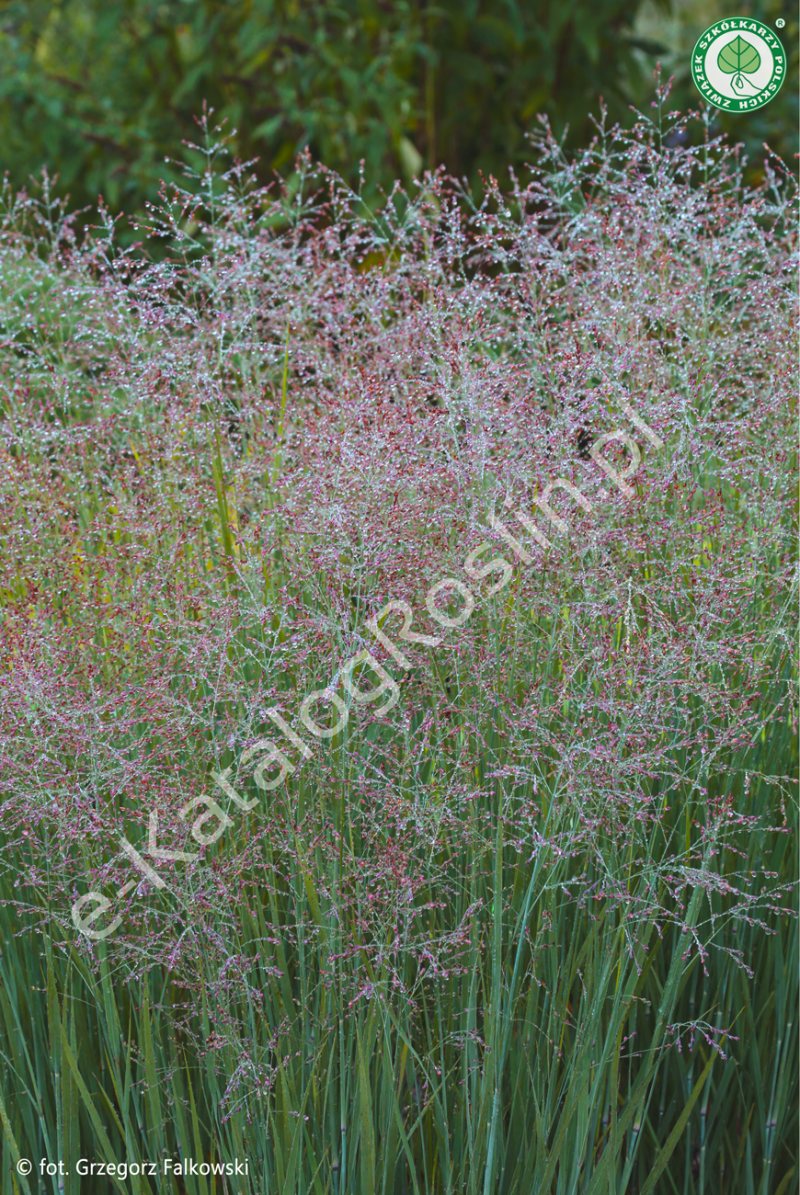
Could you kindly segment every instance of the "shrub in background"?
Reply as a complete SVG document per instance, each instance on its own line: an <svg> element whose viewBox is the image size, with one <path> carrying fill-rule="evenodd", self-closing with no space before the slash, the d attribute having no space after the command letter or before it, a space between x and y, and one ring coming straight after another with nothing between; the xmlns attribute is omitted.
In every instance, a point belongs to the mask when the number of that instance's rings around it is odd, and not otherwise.
<svg viewBox="0 0 800 1195"><path fill-rule="evenodd" d="M613 120L632 121L629 104L648 104L650 72L660 56L678 76L679 107L701 102L687 71L695 36L722 15L712 0L696 0L687 16L684 0L578 0L570 4L508 0L440 0L435 4L393 0L315 0L315 4L265 0L27 0L0 0L0 168L19 189L46 167L75 206L94 205L99 192L113 212L142 213L144 200L155 201L165 162L181 136L192 137L192 117L205 100L237 132L231 147L244 161L257 157L262 184L289 170L304 147L356 186L360 160L368 162L367 199L379 203L379 188L443 163L448 172L480 189L480 172L505 178L508 164L522 171L527 155L525 136L539 113L548 115L558 135L569 124L569 145L587 144L593 133L587 114L603 95ZM780 35L789 50L790 75L779 97L763 110L743 117L714 116L730 135L745 139L751 160L761 159L763 141L787 161L797 149L797 19L787 0L756 0L740 10L773 24L781 15L788 22ZM689 45L674 30L682 15L689 25Z"/></svg>

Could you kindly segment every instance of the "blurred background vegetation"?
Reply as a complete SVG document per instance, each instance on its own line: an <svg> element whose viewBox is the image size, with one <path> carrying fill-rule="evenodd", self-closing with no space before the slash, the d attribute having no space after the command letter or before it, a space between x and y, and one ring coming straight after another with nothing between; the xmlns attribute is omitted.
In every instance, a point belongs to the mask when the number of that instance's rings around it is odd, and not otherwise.
<svg viewBox="0 0 800 1195"><path fill-rule="evenodd" d="M779 31L790 56L791 72L778 98L758 113L715 117L715 127L746 143L754 178L764 140L790 163L797 149L797 13L788 0L427 0L0 0L0 167L18 189L46 166L73 207L95 203L100 193L113 212L141 213L145 200L156 200L161 178L178 177L179 168L164 161L180 155L180 141L196 137L194 119L205 99L236 133L231 148L243 159L257 158L260 179L291 175L297 154L305 147L354 184L365 159L365 199L438 163L476 186L480 170L506 181L509 164L521 171L532 154L524 134L537 126L537 114L547 113L558 135L569 125L567 146L585 142L594 132L589 115L604 96L613 120L631 120L630 104L649 109L656 60L677 77L670 107L698 107L700 100L689 75L689 56L697 35L724 15L755 15L773 27L781 16L787 24Z"/></svg>

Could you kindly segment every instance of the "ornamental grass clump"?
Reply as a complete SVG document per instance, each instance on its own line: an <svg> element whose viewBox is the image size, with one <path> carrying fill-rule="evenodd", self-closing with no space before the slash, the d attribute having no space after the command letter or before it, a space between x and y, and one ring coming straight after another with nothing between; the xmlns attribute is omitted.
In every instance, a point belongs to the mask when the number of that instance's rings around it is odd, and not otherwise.
<svg viewBox="0 0 800 1195"><path fill-rule="evenodd" d="M153 212L147 234L162 251L117 250L110 218L79 244L64 209L49 199L7 194L0 247L2 554L0 645L2 804L0 1074L4 1191L80 1191L79 1158L142 1168L91 1180L99 1191L345 1195L579 1195L797 1191L796 675L796 208L794 178L771 156L756 190L744 188L740 153L717 138L691 149L677 135L689 117L639 118L632 131L606 128L570 162L543 125L530 178L474 196L440 170L371 212L334 174L301 158L293 187L255 188L244 165L223 169L224 142L204 117L201 166Z"/></svg>

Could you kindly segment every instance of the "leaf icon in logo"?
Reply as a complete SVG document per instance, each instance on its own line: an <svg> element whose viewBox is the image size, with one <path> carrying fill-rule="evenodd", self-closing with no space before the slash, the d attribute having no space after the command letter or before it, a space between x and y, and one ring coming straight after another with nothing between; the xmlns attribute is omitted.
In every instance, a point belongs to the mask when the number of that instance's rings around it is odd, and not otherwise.
<svg viewBox="0 0 800 1195"><path fill-rule="evenodd" d="M725 45L719 54L717 61L718 68L724 73L733 75L732 84L738 91L746 84L742 73L751 74L757 71L761 63L761 58L757 49L750 42L738 36Z"/></svg>

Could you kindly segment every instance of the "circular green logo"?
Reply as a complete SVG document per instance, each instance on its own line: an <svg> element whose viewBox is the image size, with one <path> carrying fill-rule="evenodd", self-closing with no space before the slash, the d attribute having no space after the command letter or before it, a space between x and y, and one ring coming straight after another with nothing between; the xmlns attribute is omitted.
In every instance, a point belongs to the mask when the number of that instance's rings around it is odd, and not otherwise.
<svg viewBox="0 0 800 1195"><path fill-rule="evenodd" d="M705 30L696 43L692 56L691 71L696 86L706 100L717 108L736 112L753 110L762 107L775 97L783 82L786 72L786 55L781 42L768 26L751 18L732 18L719 21Z"/></svg>

